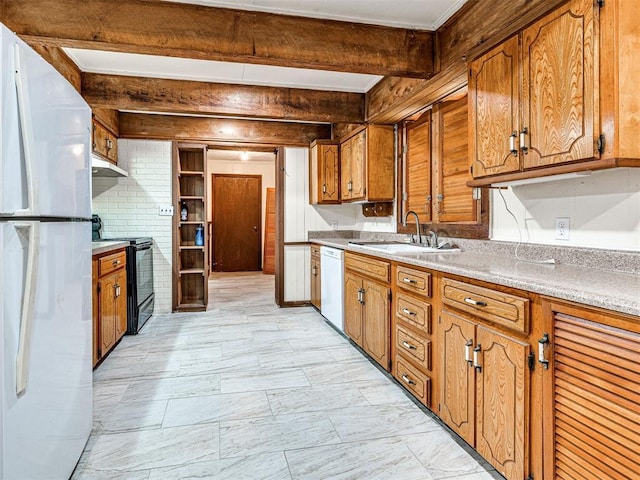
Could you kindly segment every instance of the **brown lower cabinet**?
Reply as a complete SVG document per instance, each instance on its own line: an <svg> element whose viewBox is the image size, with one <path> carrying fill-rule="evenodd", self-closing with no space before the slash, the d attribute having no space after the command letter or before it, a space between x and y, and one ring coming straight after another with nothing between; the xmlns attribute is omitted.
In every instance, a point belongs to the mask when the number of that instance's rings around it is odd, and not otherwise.
<svg viewBox="0 0 640 480"><path fill-rule="evenodd" d="M320 250L320 246L313 244L311 247L311 269L310 273L311 277L311 304L319 310L321 309L321 269Z"/></svg>
<svg viewBox="0 0 640 480"><path fill-rule="evenodd" d="M389 286L389 263L376 260L365 257L359 257L348 252L345 256L345 333L377 362L388 371L390 370L390 304L391 290Z"/></svg>
<svg viewBox="0 0 640 480"><path fill-rule="evenodd" d="M120 250L93 257L93 367L106 356L113 347L122 337L127 329L126 258L124 248Z"/></svg>
<svg viewBox="0 0 640 480"><path fill-rule="evenodd" d="M590 480L634 480L640 478L640 370L640 318L544 297L528 292L406 265L386 262L348 252L345 256L345 332L375 360L385 362L384 318L388 313L388 303L383 300L389 290L388 275L392 268L393 306L389 332L391 372L400 384L437 415L503 475L509 480L572 478Z"/></svg>

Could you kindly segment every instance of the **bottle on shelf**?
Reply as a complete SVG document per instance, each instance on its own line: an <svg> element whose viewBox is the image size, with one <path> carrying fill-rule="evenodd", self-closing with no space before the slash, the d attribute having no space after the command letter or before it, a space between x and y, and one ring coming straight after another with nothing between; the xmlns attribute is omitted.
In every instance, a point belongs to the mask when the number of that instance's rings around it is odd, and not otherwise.
<svg viewBox="0 0 640 480"><path fill-rule="evenodd" d="M181 221L186 221L188 217L188 209L185 201L181 203L181 208L180 217Z"/></svg>
<svg viewBox="0 0 640 480"><path fill-rule="evenodd" d="M203 246L204 244L204 229L202 225L196 227L195 234L195 245L198 246Z"/></svg>

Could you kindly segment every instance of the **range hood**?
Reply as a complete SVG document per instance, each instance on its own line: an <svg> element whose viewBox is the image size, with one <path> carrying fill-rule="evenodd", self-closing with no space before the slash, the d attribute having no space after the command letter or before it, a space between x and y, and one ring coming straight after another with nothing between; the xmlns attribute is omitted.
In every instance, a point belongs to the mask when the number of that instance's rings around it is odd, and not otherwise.
<svg viewBox="0 0 640 480"><path fill-rule="evenodd" d="M92 177L128 177L128 172L109 162L92 155L91 163Z"/></svg>

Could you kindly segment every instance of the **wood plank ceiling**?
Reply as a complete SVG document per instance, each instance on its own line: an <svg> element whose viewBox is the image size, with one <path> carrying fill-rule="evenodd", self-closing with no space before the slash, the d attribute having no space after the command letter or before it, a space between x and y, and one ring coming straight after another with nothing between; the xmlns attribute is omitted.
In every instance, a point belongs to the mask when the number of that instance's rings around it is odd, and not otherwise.
<svg viewBox="0 0 640 480"><path fill-rule="evenodd" d="M450 92L462 87L466 81L466 56L496 43L526 19L558 4L564 0L471 0L437 31L360 23L247 10L240 10L190 3L221 4L213 0L186 0L182 3L157 0L0 0L0 21L20 35L60 70L83 95L99 117L126 138L170 138L172 129L177 138L233 145L305 145L314 137L328 138L333 130L344 133L346 125L361 123L394 123ZM81 72L62 48L79 48L99 51L311 69L321 72L347 72L385 77L366 93L256 84L250 85L179 79ZM421 0L424 7L459 8L465 1ZM381 2L386 8L375 22L380 23L398 7L394 2ZM239 6L260 9L259 2L235 1Z"/></svg>

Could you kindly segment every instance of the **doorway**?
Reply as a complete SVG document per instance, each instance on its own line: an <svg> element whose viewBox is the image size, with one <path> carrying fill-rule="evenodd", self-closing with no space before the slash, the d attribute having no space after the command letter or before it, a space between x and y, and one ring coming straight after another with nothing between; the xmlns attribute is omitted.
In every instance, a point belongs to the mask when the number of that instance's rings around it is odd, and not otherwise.
<svg viewBox="0 0 640 480"><path fill-rule="evenodd" d="M212 174L212 248L213 252L212 267L214 272L260 271L262 267L262 221L262 176L256 175Z"/></svg>

